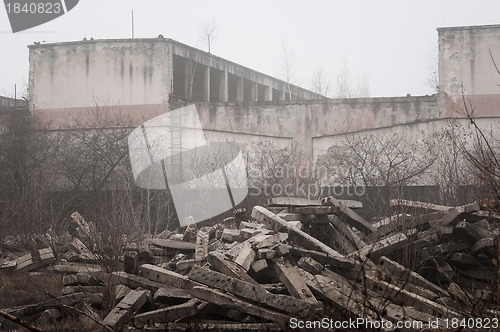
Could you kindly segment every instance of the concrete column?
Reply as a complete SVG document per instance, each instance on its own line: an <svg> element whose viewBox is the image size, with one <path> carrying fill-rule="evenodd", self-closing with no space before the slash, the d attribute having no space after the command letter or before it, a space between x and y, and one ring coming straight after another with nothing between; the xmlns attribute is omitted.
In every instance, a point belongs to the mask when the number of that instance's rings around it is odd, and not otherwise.
<svg viewBox="0 0 500 332"><path fill-rule="evenodd" d="M266 87L265 92L265 100L268 101L272 101L272 87L270 86L268 87Z"/></svg>
<svg viewBox="0 0 500 332"><path fill-rule="evenodd" d="M220 81L220 100L223 102L227 102L228 100L228 73L227 68L224 68L223 76L221 80Z"/></svg>
<svg viewBox="0 0 500 332"><path fill-rule="evenodd" d="M209 102L210 100L210 67L208 66L206 66L205 76L204 87L204 100Z"/></svg>
<svg viewBox="0 0 500 332"><path fill-rule="evenodd" d="M193 64L191 59L186 59L185 66L185 97L189 100L193 99L192 98L193 80Z"/></svg>
<svg viewBox="0 0 500 332"><path fill-rule="evenodd" d="M258 101L258 94L259 90L258 88L258 84L259 83L255 82L253 88L253 96L252 100L254 101Z"/></svg>
<svg viewBox="0 0 500 332"><path fill-rule="evenodd" d="M237 102L243 102L243 97L244 93L243 88L243 77L239 77L238 79L237 86Z"/></svg>

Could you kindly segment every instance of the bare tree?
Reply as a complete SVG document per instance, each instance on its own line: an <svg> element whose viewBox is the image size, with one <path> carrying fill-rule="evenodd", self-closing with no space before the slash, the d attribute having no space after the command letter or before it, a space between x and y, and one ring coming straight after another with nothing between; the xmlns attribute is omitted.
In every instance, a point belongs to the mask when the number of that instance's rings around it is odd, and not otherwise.
<svg viewBox="0 0 500 332"><path fill-rule="evenodd" d="M413 184L422 177L432 164L434 159L430 149L426 144L409 142L404 135L392 134L367 135L347 134L340 143L329 148L326 154L318 157L317 168L326 170L323 174L321 185L355 187L370 187L378 190L378 196L371 199L371 209L389 215L389 199L401 198L401 191L404 186Z"/></svg>
<svg viewBox="0 0 500 332"><path fill-rule="evenodd" d="M368 97L370 94L369 81L366 75L360 76L356 81L352 76L347 58L344 58L342 66L340 70L337 75L336 82L336 89L334 93L334 98L345 98Z"/></svg>
<svg viewBox="0 0 500 332"><path fill-rule="evenodd" d="M331 91L331 84L329 80L327 78L323 68L319 67L314 73L312 79L312 90L317 93L323 96L328 97Z"/></svg>
<svg viewBox="0 0 500 332"><path fill-rule="evenodd" d="M437 48L432 54L428 55L428 74L426 78L426 84L435 94L439 93L439 71L438 67L439 63L438 59Z"/></svg>
<svg viewBox="0 0 500 332"><path fill-rule="evenodd" d="M296 68L296 58L294 52L289 45L288 41L282 38L281 43L281 52L280 56L281 68L281 72L279 76L287 83L287 92L291 101L292 96L290 85L296 84L295 72Z"/></svg>
<svg viewBox="0 0 500 332"><path fill-rule="evenodd" d="M211 21L206 20L201 24L199 29L200 37L205 44L206 44L208 49L208 53L211 53L211 48L215 39L216 35L216 25L215 20L211 20Z"/></svg>

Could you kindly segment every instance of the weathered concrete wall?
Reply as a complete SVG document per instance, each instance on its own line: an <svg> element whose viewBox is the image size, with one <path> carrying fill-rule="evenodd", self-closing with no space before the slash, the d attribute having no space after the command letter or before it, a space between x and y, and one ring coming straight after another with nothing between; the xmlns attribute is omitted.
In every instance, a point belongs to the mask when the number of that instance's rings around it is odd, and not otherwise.
<svg viewBox="0 0 500 332"><path fill-rule="evenodd" d="M30 76L29 87L32 110L65 109L111 105L154 105L160 107L168 102L169 89L170 83L168 67L169 59L166 44L153 39L131 41L126 40L122 41L118 40L102 43L92 40L75 43L66 43L30 46Z"/></svg>
<svg viewBox="0 0 500 332"><path fill-rule="evenodd" d="M283 142L290 142L303 150L303 155L309 157L316 155L315 143L321 151L331 142L335 142L333 136L345 133L380 128L388 128L406 124L411 125L427 119L437 119L436 109L437 101L434 95L424 97L376 98L304 101L296 103L283 103L279 105L267 104L256 104L234 105L201 103L197 104L198 111L203 128L210 131L217 131L219 135L231 140L246 142L255 141L258 135L260 140L266 140L273 141L279 139Z"/></svg>
<svg viewBox="0 0 500 332"><path fill-rule="evenodd" d="M443 28L438 29L439 39L439 69L440 93L443 100L443 104L446 109L447 116L459 116L459 112L464 107L462 99L462 86L467 105L471 102L475 109L475 116L485 116L500 115L498 107L500 103L500 89L498 85L500 77L491 58L492 56L500 66L500 25L490 25L488 26L478 26Z"/></svg>

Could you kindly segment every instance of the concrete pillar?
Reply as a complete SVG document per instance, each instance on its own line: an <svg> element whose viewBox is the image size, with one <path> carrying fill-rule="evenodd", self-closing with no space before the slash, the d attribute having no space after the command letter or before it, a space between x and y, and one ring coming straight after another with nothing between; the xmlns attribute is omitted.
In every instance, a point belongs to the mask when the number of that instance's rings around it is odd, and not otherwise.
<svg viewBox="0 0 500 332"><path fill-rule="evenodd" d="M256 81L253 86L253 96L252 101L258 101L258 94L259 90L258 88L258 84Z"/></svg>
<svg viewBox="0 0 500 332"><path fill-rule="evenodd" d="M205 76L204 85L203 92L204 90L204 100L209 102L210 100L210 66L206 66Z"/></svg>
<svg viewBox="0 0 500 332"><path fill-rule="evenodd" d="M222 78L220 81L220 100L223 102L227 102L228 100L228 73L227 68L224 68L224 72L223 73Z"/></svg>
<svg viewBox="0 0 500 332"><path fill-rule="evenodd" d="M239 77L238 79L237 86L237 102L243 102L243 97L244 93L243 88L243 77Z"/></svg>
<svg viewBox="0 0 500 332"><path fill-rule="evenodd" d="M185 64L185 97L189 100L193 99L192 98L193 78L193 61L190 59L186 59Z"/></svg>
<svg viewBox="0 0 500 332"><path fill-rule="evenodd" d="M268 87L266 87L265 92L265 100L268 101L272 101L272 87L270 86Z"/></svg>

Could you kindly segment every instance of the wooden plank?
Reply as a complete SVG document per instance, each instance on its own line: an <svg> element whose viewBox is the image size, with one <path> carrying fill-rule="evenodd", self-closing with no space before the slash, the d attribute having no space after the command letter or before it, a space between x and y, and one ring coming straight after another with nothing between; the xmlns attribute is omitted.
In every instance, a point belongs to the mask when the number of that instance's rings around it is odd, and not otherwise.
<svg viewBox="0 0 500 332"><path fill-rule="evenodd" d="M329 196L322 199L322 203L326 205L331 205L338 208L338 212L336 213L340 218L342 220L346 222L351 226L354 227L365 234L365 235L369 235L376 232L376 228L361 217L356 213L346 206L341 204L337 199L331 196Z"/></svg>
<svg viewBox="0 0 500 332"><path fill-rule="evenodd" d="M277 322L284 323L288 321L290 317L281 313L277 312L258 306L217 290L199 286L195 286L190 292L192 296L228 309L235 309L240 311L266 320L272 322Z"/></svg>
<svg viewBox="0 0 500 332"><path fill-rule="evenodd" d="M175 320L192 316L196 315L198 312L197 304L198 306L199 301L195 299L192 299L187 302L182 304L171 306L164 308L158 309L135 315L134 320L134 325L139 328L149 324L150 325L175 321Z"/></svg>
<svg viewBox="0 0 500 332"><path fill-rule="evenodd" d="M258 285L248 283L225 275L218 272L209 270L201 267L194 266L189 275L190 279L195 281L220 290L234 294L250 301L254 301L260 304L283 312L302 317L311 317L314 313L316 308L311 304L299 299L293 297L280 294L273 294L268 292Z"/></svg>
<svg viewBox="0 0 500 332"><path fill-rule="evenodd" d="M215 270L231 277L239 279L254 284L259 284L252 278L239 266L222 253L220 252L212 252L207 256L207 260L214 270Z"/></svg>
<svg viewBox="0 0 500 332"><path fill-rule="evenodd" d="M384 256L380 260L380 265L388 270L391 274L393 276L401 280L406 281L430 290L441 296L449 297L448 292L440 287L429 281L416 272L410 270L397 262L391 260Z"/></svg>
<svg viewBox="0 0 500 332"><path fill-rule="evenodd" d="M275 214L260 206L255 206L252 211L252 217L260 222L264 223L268 222L268 223L272 224L272 228L277 231L283 228L287 229L290 236L290 232L291 233L301 238L305 242L314 248L318 248L324 252L332 256L339 257L343 257L341 254L326 245L308 234L300 230L295 227L291 226L284 220L279 217Z"/></svg>
<svg viewBox="0 0 500 332"><path fill-rule="evenodd" d="M200 229L197 234L196 240L195 259L198 260L203 260L208 254L209 234L210 233L203 229Z"/></svg>
<svg viewBox="0 0 500 332"><path fill-rule="evenodd" d="M347 257L351 258L359 256L362 257L369 257L385 255L394 251L404 246L408 243L407 237L402 233L398 233L391 236L378 241L367 246L355 252L348 254Z"/></svg>
<svg viewBox="0 0 500 332"><path fill-rule="evenodd" d="M297 273L296 267L292 266L288 263L282 260L273 259L272 261L274 269L279 279L285 286L290 294L291 295L304 301L312 304L317 303L316 299L305 283L304 278Z"/></svg>
<svg viewBox="0 0 500 332"><path fill-rule="evenodd" d="M103 321L103 324L110 327L115 331L120 331L121 329L132 316L138 310L145 304L148 298L149 292L148 290L131 290L124 298L123 300L119 302L111 312L107 315Z"/></svg>

